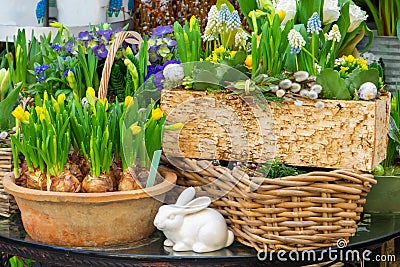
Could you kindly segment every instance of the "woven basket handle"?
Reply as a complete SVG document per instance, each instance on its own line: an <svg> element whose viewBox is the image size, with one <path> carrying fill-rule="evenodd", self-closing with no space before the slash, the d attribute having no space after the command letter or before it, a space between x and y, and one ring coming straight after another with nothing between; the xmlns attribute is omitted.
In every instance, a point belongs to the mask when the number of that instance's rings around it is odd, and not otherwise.
<svg viewBox="0 0 400 267"><path fill-rule="evenodd" d="M117 51L124 41L131 44L136 44L140 47L143 42L143 40L140 34L134 31L123 31L119 32L116 38L110 48L103 68L98 95L98 99L102 99L106 98L108 89L108 84L112 68Z"/></svg>

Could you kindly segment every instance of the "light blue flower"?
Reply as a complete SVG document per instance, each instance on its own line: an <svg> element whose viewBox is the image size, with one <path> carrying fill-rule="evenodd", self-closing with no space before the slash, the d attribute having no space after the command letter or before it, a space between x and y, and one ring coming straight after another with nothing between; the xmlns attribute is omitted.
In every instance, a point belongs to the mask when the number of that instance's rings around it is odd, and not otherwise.
<svg viewBox="0 0 400 267"><path fill-rule="evenodd" d="M230 13L228 6L226 4L222 4L221 7L220 11L219 12L219 18L220 22L224 23L225 22L226 24L231 15L231 11Z"/></svg>
<svg viewBox="0 0 400 267"><path fill-rule="evenodd" d="M308 19L307 26L307 32L312 33L317 33L317 34L321 31L322 31L321 25L321 21L317 12L314 12L312 16Z"/></svg>
<svg viewBox="0 0 400 267"><path fill-rule="evenodd" d="M227 22L227 29L230 30L234 30L238 29L241 25L241 20L239 16L238 11L235 10L230 16Z"/></svg>

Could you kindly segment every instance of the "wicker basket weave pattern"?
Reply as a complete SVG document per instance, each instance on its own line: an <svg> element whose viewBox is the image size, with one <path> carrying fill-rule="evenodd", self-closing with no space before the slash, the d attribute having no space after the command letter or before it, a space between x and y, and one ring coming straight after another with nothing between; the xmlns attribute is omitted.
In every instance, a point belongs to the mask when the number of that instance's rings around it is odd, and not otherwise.
<svg viewBox="0 0 400 267"><path fill-rule="evenodd" d="M8 147L3 147L5 148L0 148L0 216L6 217L10 217L12 214L17 212L18 211L18 207L13 196L8 194L4 189L3 185L2 180L3 177L11 172L12 172L12 149Z"/></svg>
<svg viewBox="0 0 400 267"><path fill-rule="evenodd" d="M173 160L178 177L178 185L198 187L198 195L206 195L214 198L213 207L219 210L227 220L238 241L260 251L271 250L307 250L336 245L339 239L349 241L349 237L355 234L365 198L371 187L376 181L371 174L358 174L350 171L336 170L328 172L318 171L296 176L291 176L274 179L270 179L262 177L250 177L239 168L230 169L220 166L213 166L210 161L200 161L185 159Z"/></svg>

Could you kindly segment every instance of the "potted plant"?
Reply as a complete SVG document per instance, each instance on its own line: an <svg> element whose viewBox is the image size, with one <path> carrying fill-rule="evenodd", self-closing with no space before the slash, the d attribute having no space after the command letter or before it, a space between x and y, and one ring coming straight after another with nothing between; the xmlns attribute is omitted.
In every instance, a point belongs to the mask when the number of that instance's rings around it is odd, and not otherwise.
<svg viewBox="0 0 400 267"><path fill-rule="evenodd" d="M393 91L400 80L398 73L399 71L399 60L397 60L400 49L400 3L397 1L375 0L363 0L359 2L365 3L369 10L376 28L376 35L372 44L367 51L382 59L384 65L385 81L389 90ZM360 44L360 48L364 48L368 40L363 40Z"/></svg>
<svg viewBox="0 0 400 267"><path fill-rule="evenodd" d="M117 190L122 171L123 150L131 145L124 142L124 138L130 133L130 141L138 137L137 143L140 148L140 165L144 159L143 167L149 167L148 151L160 150L161 140L158 128L163 129L163 120L158 116L151 116L152 110L156 110L154 102L148 103L146 112L131 125L124 124L125 117L129 118L140 113L138 105L130 108L130 103L136 101L130 96L123 102L109 102L106 97L107 93L96 97L93 87L88 87L84 98L80 97L79 90L74 90L75 83L71 78L67 83L71 86L70 99L63 92L57 92L55 96L43 92L43 96L36 94L34 105L28 105L24 110L20 105L12 112L17 122L17 132L12 137L14 160L14 177L9 176L4 178L4 187L15 197L20 210L25 229L34 240L48 244L64 246L102 246L122 244L146 238L155 230L152 221L165 195L173 186L177 176L165 170L160 170L161 175L150 183L142 183L142 186L134 188L120 188L126 191ZM78 47L78 59L82 65L91 70L85 74L85 81L90 82L90 74L95 65L89 62L91 57L90 48L84 56ZM112 51L116 52L126 37L139 35L135 33L123 33L113 44ZM29 188L16 185L14 179L21 179L19 175L27 177ZM136 161L127 161L125 156L124 171L128 167L135 167ZM20 152L24 155L25 163L19 167L17 154ZM114 60L115 54L108 54L106 66L111 66L110 61ZM137 68L136 77L144 77L143 68ZM134 127L136 122L143 132L139 135ZM152 165L155 174L158 164ZM147 51L147 46L143 45L142 51ZM68 70L67 75L71 76L72 70ZM101 84L107 78L103 75ZM145 174L150 177L151 170ZM141 56L147 64L147 58Z"/></svg>
<svg viewBox="0 0 400 267"><path fill-rule="evenodd" d="M161 100L161 108L173 122L180 120L189 122L200 113L206 122L196 121L187 124L180 133L180 140L190 140L177 147L175 138L165 138L164 147L169 155L184 155L190 158L215 157L220 160L233 160L262 162L269 158L280 157L284 163L299 166L314 166L336 168L347 168L370 171L385 158L386 140L379 136L386 136L390 95L382 89L380 65L367 65L366 60L351 55L359 32L366 30L365 15L354 18L349 14L354 4L348 1L339 6L336 2L337 16L324 24L318 14L323 12L322 5L303 23L295 24L294 17L289 11L266 5L259 10L241 11L248 14L254 30L250 38L242 29L237 14L228 3L211 7L202 45L198 44L199 29L194 18L183 27L175 23L175 33L180 59L186 63L181 66L171 66L163 70L164 84ZM254 104L246 103L247 96L255 98L254 102L266 103L257 116ZM363 144L367 139L353 139L370 126L371 139ZM236 131L242 136L249 136L241 142L230 135ZM342 126L356 132L344 134ZM208 98L212 98L217 104L206 104ZM261 124L253 118L265 119ZM320 157L315 156L315 151L319 151ZM220 114L216 123L215 114ZM241 5L247 7L248 0ZM292 11L296 12L296 1ZM339 135L347 138L336 139ZM229 38L236 42L228 43ZM367 109L372 113L366 116ZM301 117L295 114L308 114ZM235 115L238 121L232 122ZM252 49L249 55L247 47ZM234 70L224 67L231 66ZM219 66L214 63L224 63Z"/></svg>

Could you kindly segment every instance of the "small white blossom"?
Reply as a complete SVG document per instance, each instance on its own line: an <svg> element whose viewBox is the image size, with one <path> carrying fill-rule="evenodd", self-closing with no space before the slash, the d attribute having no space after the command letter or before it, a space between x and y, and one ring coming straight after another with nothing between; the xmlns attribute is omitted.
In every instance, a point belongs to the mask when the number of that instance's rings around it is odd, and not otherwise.
<svg viewBox="0 0 400 267"><path fill-rule="evenodd" d="M285 94L286 93L285 90L281 89L280 89L277 91L276 92L277 97L283 97Z"/></svg>
<svg viewBox="0 0 400 267"><path fill-rule="evenodd" d="M327 40L330 40L334 42L340 42L341 38L341 34L339 28L337 24L334 24L327 37Z"/></svg>
<svg viewBox="0 0 400 267"><path fill-rule="evenodd" d="M320 73L322 69L322 67L317 63L315 63L315 67L318 73Z"/></svg>
<svg viewBox="0 0 400 267"><path fill-rule="evenodd" d="M309 91L308 94L308 98L312 99L313 100L318 98L318 93L314 91Z"/></svg>
<svg viewBox="0 0 400 267"><path fill-rule="evenodd" d="M294 73L294 77L297 82L302 82L308 79L309 77L309 73L306 71L298 71Z"/></svg>
<svg viewBox="0 0 400 267"><path fill-rule="evenodd" d="M3 130L0 134L0 139L6 139L8 135L8 133L4 131Z"/></svg>
<svg viewBox="0 0 400 267"><path fill-rule="evenodd" d="M371 82L366 82L361 85L359 89L359 93L360 99L365 100L371 100L377 97L377 88L375 84Z"/></svg>
<svg viewBox="0 0 400 267"><path fill-rule="evenodd" d="M311 86L311 91L313 91L317 93L317 94L321 93L322 89L322 86L318 84L315 84Z"/></svg>
<svg viewBox="0 0 400 267"><path fill-rule="evenodd" d="M247 42L248 38L248 34L242 29L240 27L235 35L235 46L237 47L242 46L246 47Z"/></svg>
<svg viewBox="0 0 400 267"><path fill-rule="evenodd" d="M280 81L279 86L280 88L285 89L289 89L292 85L292 81L288 79L283 79L285 80Z"/></svg>
<svg viewBox="0 0 400 267"><path fill-rule="evenodd" d="M347 32L351 32L355 30L361 23L367 19L368 15L367 16L365 11L364 11L358 6L352 3L349 8L350 21L350 25L347 31Z"/></svg>
<svg viewBox="0 0 400 267"><path fill-rule="evenodd" d="M343 57L335 59L335 66L339 66L345 63L346 62L344 58L345 57Z"/></svg>
<svg viewBox="0 0 400 267"><path fill-rule="evenodd" d="M369 64L375 63L379 61L379 57L373 54L374 53L367 52L363 54L362 57L363 58L367 61L367 65L371 65Z"/></svg>
<svg viewBox="0 0 400 267"><path fill-rule="evenodd" d="M291 88L291 92L296 93L298 93L301 89L301 85L298 83L292 83Z"/></svg>
<svg viewBox="0 0 400 267"><path fill-rule="evenodd" d="M288 37L289 43L292 48L291 54L292 53L299 53L304 45L306 44L306 42L301 34L297 30L293 29L289 31Z"/></svg>
<svg viewBox="0 0 400 267"><path fill-rule="evenodd" d="M320 101L315 103L315 107L320 108L318 109L323 109L325 106L326 105L322 102Z"/></svg>
<svg viewBox="0 0 400 267"><path fill-rule="evenodd" d="M228 20L231 15L231 14L227 5L226 4L222 4L219 12L219 21L223 23L227 23Z"/></svg>
<svg viewBox="0 0 400 267"><path fill-rule="evenodd" d="M277 85L270 85L270 91L273 93L277 92L279 90L279 86Z"/></svg>
<svg viewBox="0 0 400 267"><path fill-rule="evenodd" d="M305 89L303 89L300 91L300 95L303 97L308 97L309 91Z"/></svg>
<svg viewBox="0 0 400 267"><path fill-rule="evenodd" d="M328 24L338 20L338 19L340 15L340 8L338 5L338 0L326 0L324 1L323 12L323 24Z"/></svg>

